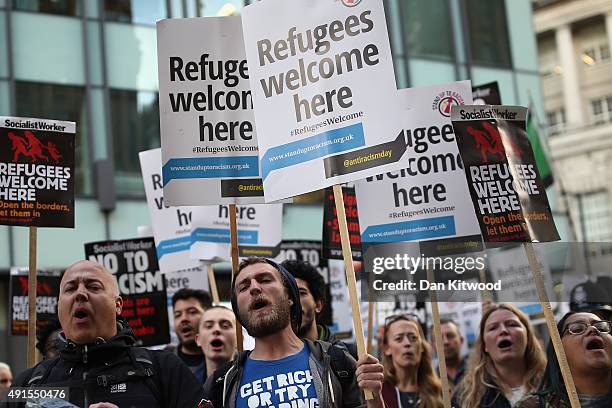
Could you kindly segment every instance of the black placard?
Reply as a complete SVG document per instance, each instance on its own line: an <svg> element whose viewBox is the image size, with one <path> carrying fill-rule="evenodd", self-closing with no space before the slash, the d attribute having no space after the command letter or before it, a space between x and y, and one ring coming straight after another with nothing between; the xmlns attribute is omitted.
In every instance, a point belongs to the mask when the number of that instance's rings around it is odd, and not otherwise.
<svg viewBox="0 0 612 408"><path fill-rule="evenodd" d="M28 332L28 272L27 268L15 268L11 271L10 282L10 308L11 324L10 329L12 335L18 335L27 336ZM61 276L62 272L59 270L37 270L36 310L37 328L39 329L46 324L49 320L57 317L57 309Z"/></svg>
<svg viewBox="0 0 612 408"><path fill-rule="evenodd" d="M326 188L324 192L324 208L323 227L322 250L322 256L327 259L343 259L342 250L339 227L337 219L335 202L333 188ZM351 187L342 187L342 191L345 209L346 219L353 260L358 261L362 261L362 253L361 238L355 189Z"/></svg>
<svg viewBox="0 0 612 408"><path fill-rule="evenodd" d="M60 122L38 119L4 117L0 119L0 224L18 226L59 227L74 228L74 196L75 134L66 129L75 125L70 122Z"/></svg>
<svg viewBox="0 0 612 408"><path fill-rule="evenodd" d="M115 241L104 241L85 244L85 254L87 259L99 263L112 273L116 279L123 302L122 316L127 319L137 338L137 345L148 346L167 344L170 340L166 290L164 277L159 269L155 246L153 238L138 239Z"/></svg>

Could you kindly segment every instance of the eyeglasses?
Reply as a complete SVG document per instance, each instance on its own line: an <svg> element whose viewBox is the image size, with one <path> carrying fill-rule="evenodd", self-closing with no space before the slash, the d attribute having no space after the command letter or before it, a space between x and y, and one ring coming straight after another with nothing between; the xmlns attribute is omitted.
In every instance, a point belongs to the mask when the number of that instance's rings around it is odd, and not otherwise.
<svg viewBox="0 0 612 408"><path fill-rule="evenodd" d="M0 384L5 384L7 383L12 382L12 379L0 379Z"/></svg>
<svg viewBox="0 0 612 408"><path fill-rule="evenodd" d="M385 328L387 328L393 323L399 320L404 320L415 321L419 323L420 324L419 318L416 314L410 313L404 313L402 314L398 314L387 316L385 319L385 325L384 323Z"/></svg>
<svg viewBox="0 0 612 408"><path fill-rule="evenodd" d="M600 333L611 333L611 322L601 320L603 321L595 321L591 323L579 322L571 323L567 326L563 332L562 337L567 332L573 335L580 335L586 332L587 329L592 326Z"/></svg>

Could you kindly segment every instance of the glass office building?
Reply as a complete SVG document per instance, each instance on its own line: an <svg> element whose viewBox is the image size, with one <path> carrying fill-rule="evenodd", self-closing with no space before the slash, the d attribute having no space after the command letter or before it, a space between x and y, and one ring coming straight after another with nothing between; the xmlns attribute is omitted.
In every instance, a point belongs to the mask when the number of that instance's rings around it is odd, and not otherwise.
<svg viewBox="0 0 612 408"><path fill-rule="evenodd" d="M83 243L107 239L135 238L138 226L149 224L137 152L160 146L155 21L165 18L208 16L239 11L244 6L241 0L0 0L0 114L77 121L77 192L75 229L39 229L38 264L44 267L64 267L83 256ZM498 80L504 104L535 105L539 119L544 117L535 37L532 25L531 0L385 0L386 11L398 87L407 87L471 79L475 85ZM0 226L0 299L8 299L8 271L11 265L28 265L28 228ZM283 236L288 239L320 239L322 206L316 203L286 205ZM109 191L116 198L115 205L102 205L96 191ZM0 304L0 339L6 329L7 304ZM111 172L97 172L98 168L110 168ZM6 357L0 349L0 361Z"/></svg>

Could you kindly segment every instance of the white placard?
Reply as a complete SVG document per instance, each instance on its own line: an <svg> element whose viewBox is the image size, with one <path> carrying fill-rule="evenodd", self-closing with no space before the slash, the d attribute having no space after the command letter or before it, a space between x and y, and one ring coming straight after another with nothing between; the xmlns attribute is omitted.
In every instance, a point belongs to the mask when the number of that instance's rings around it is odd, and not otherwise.
<svg viewBox="0 0 612 408"><path fill-rule="evenodd" d="M160 123L163 170L164 196L169 205L203 205L237 203L263 203L263 188L259 170L258 151L251 94L240 17L209 17L205 18L169 19L157 21L157 34L160 106Z"/></svg>
<svg viewBox="0 0 612 408"><path fill-rule="evenodd" d="M200 207L167 207L164 202L161 169L161 149L157 148L139 153L140 162L150 220L156 247L160 270L166 278L166 288L168 303L168 312L172 342L176 342L176 335L173 329L173 321L172 298L175 292L182 288L209 290L209 285L206 268L201 262L190 258L189 253L191 238L191 222L193 212L198 212Z"/></svg>
<svg viewBox="0 0 612 408"><path fill-rule="evenodd" d="M385 242L418 241L455 237L476 236L481 233L473 208L450 118L450 106L472 103L472 94L470 80L452 83L399 90L401 102L408 110L402 121L409 151L403 156L401 170L377 175L355 183L362 242L380 243Z"/></svg>
<svg viewBox="0 0 612 408"><path fill-rule="evenodd" d="M525 249L522 244L513 248L501 250L492 250L487 252L488 265L491 276L491 280L494 282L501 280L501 291L496 291L497 302L526 302L520 305L522 310L530 314L536 314L530 311L529 303L536 303L535 309L540 311L539 302L539 298L536 287L534 283L533 273L529 265ZM544 252L543 244L534 243L534 248L539 267L544 280L546 291L550 299L555 298L552 282L552 276Z"/></svg>
<svg viewBox="0 0 612 408"><path fill-rule="evenodd" d="M346 281L346 277L343 260L338 260L331 259L327 262L330 273L330 285L331 301L333 313L333 322L329 329L334 333L341 333L341 337L345 339L353 337L353 328L351 311L351 307L348 294L348 289Z"/></svg>
<svg viewBox="0 0 612 408"><path fill-rule="evenodd" d="M280 249L282 234L283 204L261 204L259 205L240 205L236 206L237 235L240 255L244 257L255 256L275 257ZM231 259L229 205L224 205L200 207L204 210L194 213L191 235L191 257L206 261L212 261L217 262Z"/></svg>
<svg viewBox="0 0 612 408"><path fill-rule="evenodd" d="M398 119L402 113L395 100L396 88L392 61L382 0L353 1L309 0L266 0L243 8L242 20L258 136L260 164L266 202L274 201L398 168L397 161L405 151L405 144Z"/></svg>
<svg viewBox="0 0 612 408"><path fill-rule="evenodd" d="M200 261L189 258L189 252L191 241L191 225L193 214L198 212L203 207L168 207L164 201L161 170L161 148L140 152L139 155L150 219L158 255L160 270L165 273L173 272L179 270L199 267Z"/></svg>

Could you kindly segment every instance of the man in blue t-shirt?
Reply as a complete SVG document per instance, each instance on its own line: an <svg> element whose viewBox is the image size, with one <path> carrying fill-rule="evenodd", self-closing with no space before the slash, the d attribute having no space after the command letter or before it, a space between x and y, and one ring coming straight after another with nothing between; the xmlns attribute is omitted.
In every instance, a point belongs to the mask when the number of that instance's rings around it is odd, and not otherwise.
<svg viewBox="0 0 612 408"><path fill-rule="evenodd" d="M374 356L367 355L357 363L346 351L324 342L300 339L296 334L299 329L302 316L298 286L293 276L283 267L265 258L249 258L241 263L232 283L232 306L238 320L255 340L254 351L240 354L231 364L215 372L205 383L205 398L209 399L214 408L253 408L258 407L291 408L299 407L312 408L326 407L353 408L361 407L384 408L381 394L383 375L383 367ZM375 399L363 403L360 388L371 390Z"/></svg>
<svg viewBox="0 0 612 408"><path fill-rule="evenodd" d="M264 406L283 407L285 403L287 407L293 406L306 407L319 407L318 401L311 372L308 364L310 353L308 347L303 347L301 352L273 361L247 359L244 368L244 372L237 398L237 408L250 408Z"/></svg>

